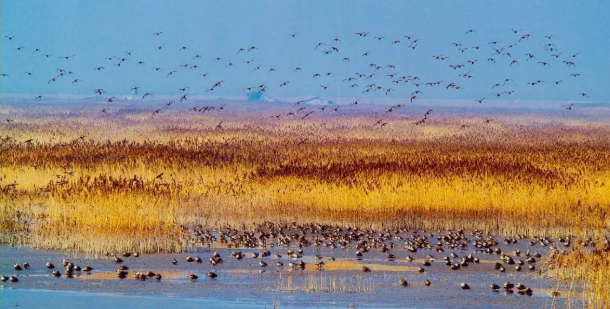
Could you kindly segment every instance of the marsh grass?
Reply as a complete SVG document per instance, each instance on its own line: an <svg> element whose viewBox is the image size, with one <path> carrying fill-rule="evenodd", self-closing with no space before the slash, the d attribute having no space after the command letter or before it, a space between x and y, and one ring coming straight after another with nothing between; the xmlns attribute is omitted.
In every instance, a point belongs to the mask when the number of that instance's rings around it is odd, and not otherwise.
<svg viewBox="0 0 610 309"><path fill-rule="evenodd" d="M610 252L606 252L596 250L592 252L575 251L558 253L553 254L547 261L546 266L549 274L552 278L563 281L574 283L583 284L582 300L586 307L591 308L607 308L610 304Z"/></svg>
<svg viewBox="0 0 610 309"><path fill-rule="evenodd" d="M3 139L1 147L0 236L2 242L38 247L99 253L129 251L152 252L176 252L191 247L185 228L200 224L206 228L235 227L250 230L263 221L288 222L309 222L369 228L403 227L413 229L442 230L459 228L478 229L502 234L565 235L592 229L607 229L610 221L610 127L600 124L583 124L577 121L524 125L510 118L485 125L480 118L444 118L416 127L407 118L397 118L385 129L371 128L372 117L361 115L272 122L265 114L260 118L242 116L226 119L220 116L199 117L188 114L168 114L154 119L147 114L133 112L103 119L84 113L14 116L15 122L2 125ZM225 130L214 130L215 122L225 119ZM461 129L465 122L471 127ZM23 142L33 138L31 145Z"/></svg>

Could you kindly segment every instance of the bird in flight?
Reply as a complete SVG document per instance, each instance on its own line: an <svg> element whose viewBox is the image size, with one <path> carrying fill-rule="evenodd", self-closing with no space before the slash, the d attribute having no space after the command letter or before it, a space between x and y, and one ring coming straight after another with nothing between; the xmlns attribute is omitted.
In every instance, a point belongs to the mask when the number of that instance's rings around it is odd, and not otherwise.
<svg viewBox="0 0 610 309"><path fill-rule="evenodd" d="M306 118L312 114L314 113L314 111L310 111L312 112L309 112L303 116L302 116L301 120L302 118L302 120Z"/></svg>
<svg viewBox="0 0 610 309"><path fill-rule="evenodd" d="M568 66L575 66L575 63L571 61L563 61L563 63L564 63Z"/></svg>

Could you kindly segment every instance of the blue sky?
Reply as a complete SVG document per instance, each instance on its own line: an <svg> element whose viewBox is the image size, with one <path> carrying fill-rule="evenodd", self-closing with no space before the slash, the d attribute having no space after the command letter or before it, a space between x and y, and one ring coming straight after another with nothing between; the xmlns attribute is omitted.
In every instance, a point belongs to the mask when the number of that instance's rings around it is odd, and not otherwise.
<svg viewBox="0 0 610 309"><path fill-rule="evenodd" d="M610 4L605 1L178 1L149 1L5 0L0 3L1 35L0 72L10 75L0 79L0 93L41 95L68 94L92 96L95 88L102 88L108 93L103 96L130 94L130 87L140 86L140 93L150 92L154 95L179 95L181 87L191 87L186 91L189 95L244 96L249 92L243 88L263 84L267 86L266 97L289 98L309 96L363 98L410 98L413 91L420 90L419 99L493 99L496 92L514 91L512 95L502 94L500 99L551 101L582 100L602 101L610 99L608 47L610 43ZM414 82L394 84L388 74L398 76L418 76L422 83L442 80L441 86L415 86ZM362 92L366 85L373 84L394 90L386 95L385 91ZM75 72L48 84L59 68ZM376 76L347 82L342 79L355 76L357 72ZM409 48L410 43L405 34L420 40L415 49ZM118 68L116 58L111 61L104 59L113 56L129 59ZM493 55L493 46L513 55ZM221 79L224 84L211 92L204 92ZM526 32L533 36L510 48ZM339 51L325 55L322 50L337 46ZM256 46L258 50L237 53L238 49ZM462 52L452 45L453 41L469 49ZM452 81L463 90L445 89ZM513 80L492 90L494 83L501 83L507 78ZM432 57L439 54L450 57L443 62ZM546 43L553 43L556 51L544 50ZM355 32L370 31L368 37L358 37ZM186 63L199 66L193 69L179 67ZM533 53L537 59L528 61L525 53ZM576 67L567 67L562 60L575 62ZM526 83L537 80L545 81L533 87ZM454 70L450 66L463 63L465 68ZM57 57L76 55L68 61ZM324 42L325 46L315 49L317 42ZM490 56L496 59L496 64L486 61ZM577 96L584 91L591 99ZM574 53L581 53L577 58L566 58ZM321 73L321 77L312 79L313 73ZM290 82L286 87L278 87L284 81ZM563 80L558 87L550 82ZM383 67L376 71L370 63ZM578 78L569 77L573 73L581 74ZM465 34L470 29L476 29L476 33ZM558 60L549 56L560 53ZM498 45L488 45L492 41L499 41ZM212 61L219 56L225 61ZM298 65L303 71L293 72ZM168 71L177 72L167 78ZM391 63L396 69L385 68ZM375 36L385 36L380 42ZM336 36L341 42L331 42ZM472 66L466 60L476 60ZM236 67L226 67L231 61ZM552 34L550 41L543 36ZM519 64L508 65L515 59ZM100 72L93 68L104 66ZM464 79L460 74L473 76Z"/></svg>

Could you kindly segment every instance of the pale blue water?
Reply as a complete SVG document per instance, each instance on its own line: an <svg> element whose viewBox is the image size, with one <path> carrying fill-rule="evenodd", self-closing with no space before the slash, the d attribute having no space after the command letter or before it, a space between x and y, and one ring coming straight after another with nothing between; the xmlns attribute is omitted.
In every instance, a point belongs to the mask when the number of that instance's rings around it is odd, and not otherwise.
<svg viewBox="0 0 610 309"><path fill-rule="evenodd" d="M212 251L202 249L188 255L199 256L204 260L203 264L185 263L186 254L159 254L125 258L123 265L130 266L130 275L121 281L115 277L116 264L108 258L90 259L72 253L0 246L0 275L17 275L20 281L16 283L0 283L0 308L96 308L105 309L128 308L275 308L325 308L561 308L566 306L567 287L552 281L534 272L527 271L517 272L510 268L504 273L493 270L493 262L499 258L495 255L476 254L482 262L457 271L450 271L440 259L444 254L425 251L408 254L417 259L411 263L404 262L405 249L395 249L396 261L387 260L381 252L369 252L363 260L356 260L352 250L321 248L306 248L303 260L309 264L314 262L313 254L320 254L351 262L372 264L373 272L364 274L358 270L319 271L310 269L289 271L275 266L275 257L264 258L269 264L264 273L259 273L258 259L247 257L240 261L230 257L230 250L219 249L226 263L215 267L206 262ZM278 289L280 280L292 279L294 286L304 286L311 276L336 276L337 280L351 280L365 277L373 287L372 291L355 293L287 291ZM64 258L82 266L91 266L95 269L90 275L82 273L74 278L54 278L44 264L49 260L63 273L61 262ZM489 285L493 282L500 285L507 281L524 284L534 290L533 296L491 292ZM438 258L423 274L412 270L396 271L382 270L381 266L410 266L414 269L421 265L421 260L430 252ZM160 283L154 280L140 281L133 279L133 272L150 270L164 275ZM31 270L14 271L13 264L26 262L31 265ZM547 295L552 288L562 291L562 298L552 298ZM526 250L525 242L514 245L504 245L502 249L509 250L519 247ZM404 289L397 284L400 277L408 280L412 285ZM220 277L214 280L207 278L204 274L213 269ZM472 288L466 291L459 288L460 282L468 282ZM196 282L185 279L190 272L200 277ZM475 252L471 250L457 250L460 256ZM434 283L428 288L422 284L427 279ZM580 295L577 288L571 298L578 299ZM272 253L285 251L287 249L271 248ZM173 257L179 261L177 266L170 264ZM244 253L259 251L254 249L242 249ZM540 252L548 249L535 247Z"/></svg>

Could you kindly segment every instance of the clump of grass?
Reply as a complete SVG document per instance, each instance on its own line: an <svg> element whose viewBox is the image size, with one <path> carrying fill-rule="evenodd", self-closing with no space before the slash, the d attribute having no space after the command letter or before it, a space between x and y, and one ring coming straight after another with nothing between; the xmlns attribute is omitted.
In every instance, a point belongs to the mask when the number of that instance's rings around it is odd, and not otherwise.
<svg viewBox="0 0 610 309"><path fill-rule="evenodd" d="M301 276L290 274L286 276L281 275L278 279L278 290L282 292L302 292L317 293L321 292L332 293L367 293L374 292L375 288L372 278L359 275L348 277L338 275L334 272L313 272L305 276Z"/></svg>
<svg viewBox="0 0 610 309"><path fill-rule="evenodd" d="M555 253L550 257L546 264L549 275L555 279L583 283L584 287L583 294L583 299L587 308L608 308L610 304L610 252L597 250L590 252L577 251Z"/></svg>

